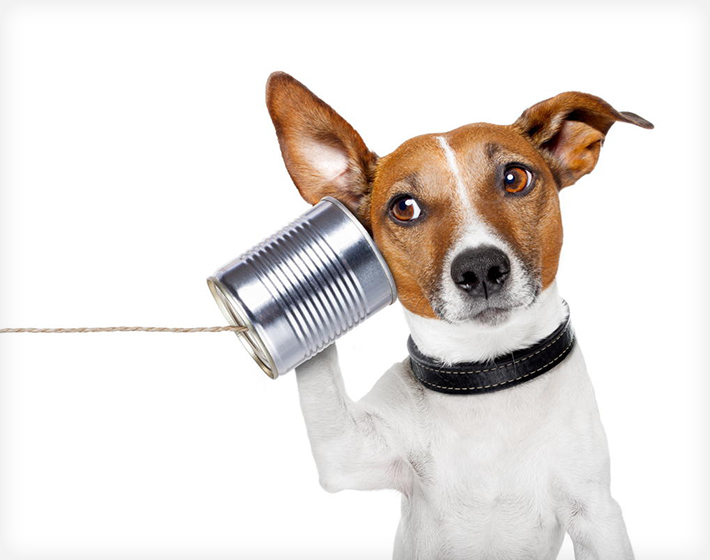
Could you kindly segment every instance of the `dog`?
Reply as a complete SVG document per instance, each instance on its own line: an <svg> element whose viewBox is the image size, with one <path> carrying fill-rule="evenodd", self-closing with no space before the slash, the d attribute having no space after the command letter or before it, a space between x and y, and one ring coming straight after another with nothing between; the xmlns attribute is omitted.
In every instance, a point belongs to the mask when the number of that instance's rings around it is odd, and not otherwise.
<svg viewBox="0 0 710 560"><path fill-rule="evenodd" d="M370 233L391 270L410 330L409 357L389 369L362 400L353 403L345 390L334 344L296 369L300 401L321 484L325 491L395 489L401 493L401 518L395 538L393 559L544 560L557 558L566 532L571 537L577 560L631 560L633 554L619 505L611 496L608 445L585 364L555 281L563 238L558 192L593 170L610 127L617 121L653 129L653 125L632 112L619 112L599 97L577 92L562 93L528 108L512 125L469 124L448 132L414 137L383 158L370 151L354 128L323 101L290 75L276 71L267 81L266 100L286 167L302 197L312 205L329 195L345 204Z"/></svg>

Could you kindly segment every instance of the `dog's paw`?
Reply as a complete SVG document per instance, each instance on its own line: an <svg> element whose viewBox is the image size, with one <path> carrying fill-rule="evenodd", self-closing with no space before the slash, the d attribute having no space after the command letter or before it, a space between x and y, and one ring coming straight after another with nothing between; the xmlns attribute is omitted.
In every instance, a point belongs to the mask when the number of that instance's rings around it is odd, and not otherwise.
<svg viewBox="0 0 710 560"><path fill-rule="evenodd" d="M308 372L315 371L331 370L339 368L338 354L335 342L296 368L297 375L307 374Z"/></svg>

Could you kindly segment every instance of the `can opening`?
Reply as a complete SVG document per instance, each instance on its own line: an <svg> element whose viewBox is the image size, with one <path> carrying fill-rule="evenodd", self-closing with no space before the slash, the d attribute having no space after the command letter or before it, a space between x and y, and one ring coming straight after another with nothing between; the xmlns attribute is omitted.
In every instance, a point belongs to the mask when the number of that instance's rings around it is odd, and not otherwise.
<svg viewBox="0 0 710 560"><path fill-rule="evenodd" d="M278 377L277 369L271 356L240 303L227 289L224 285L215 278L211 277L206 280L210 290L223 314L229 323L236 326L245 326L248 330L235 333L251 356L260 367L270 378L274 379Z"/></svg>

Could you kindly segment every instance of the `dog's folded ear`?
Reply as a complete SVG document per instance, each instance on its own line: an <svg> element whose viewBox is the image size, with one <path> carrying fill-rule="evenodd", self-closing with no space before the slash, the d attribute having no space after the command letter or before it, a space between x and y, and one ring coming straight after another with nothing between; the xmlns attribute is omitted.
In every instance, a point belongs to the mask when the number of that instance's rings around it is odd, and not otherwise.
<svg viewBox="0 0 710 560"><path fill-rule="evenodd" d="M315 204L325 196L331 196L341 201L367 225L369 221L367 209L377 156L369 150L356 130L330 107L294 78L284 72L275 72L269 77L266 88L266 100L268 109L276 130L282 154L288 171L302 196L308 203Z"/></svg>
<svg viewBox="0 0 710 560"><path fill-rule="evenodd" d="M652 124L636 114L629 112L619 112L601 98L588 94L577 92L566 92L541 102L525 110L513 125L521 133L528 138L546 159L561 188L574 184L577 180L593 170L598 160L601 147L608 131L615 122L625 122L649 129L653 128Z"/></svg>

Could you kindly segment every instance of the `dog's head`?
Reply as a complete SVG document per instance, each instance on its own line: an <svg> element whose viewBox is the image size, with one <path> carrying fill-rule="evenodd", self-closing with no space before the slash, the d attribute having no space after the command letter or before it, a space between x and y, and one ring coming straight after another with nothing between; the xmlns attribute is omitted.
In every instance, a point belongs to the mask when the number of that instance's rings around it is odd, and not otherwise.
<svg viewBox="0 0 710 560"><path fill-rule="evenodd" d="M367 148L359 134L338 114L293 77L283 73L273 73L267 82L267 105L273 121L287 169L304 199L312 204L329 195L345 203L372 234L392 272L402 304L411 312L452 322L471 321L493 325L504 321L514 309L531 305L556 276L562 241L562 230L558 192L595 168L604 138L614 122L620 121L651 129L653 125L633 113L619 112L597 96L575 92L564 93L528 108L512 125L470 124L443 134L425 134L406 141L392 153L381 158Z"/></svg>

